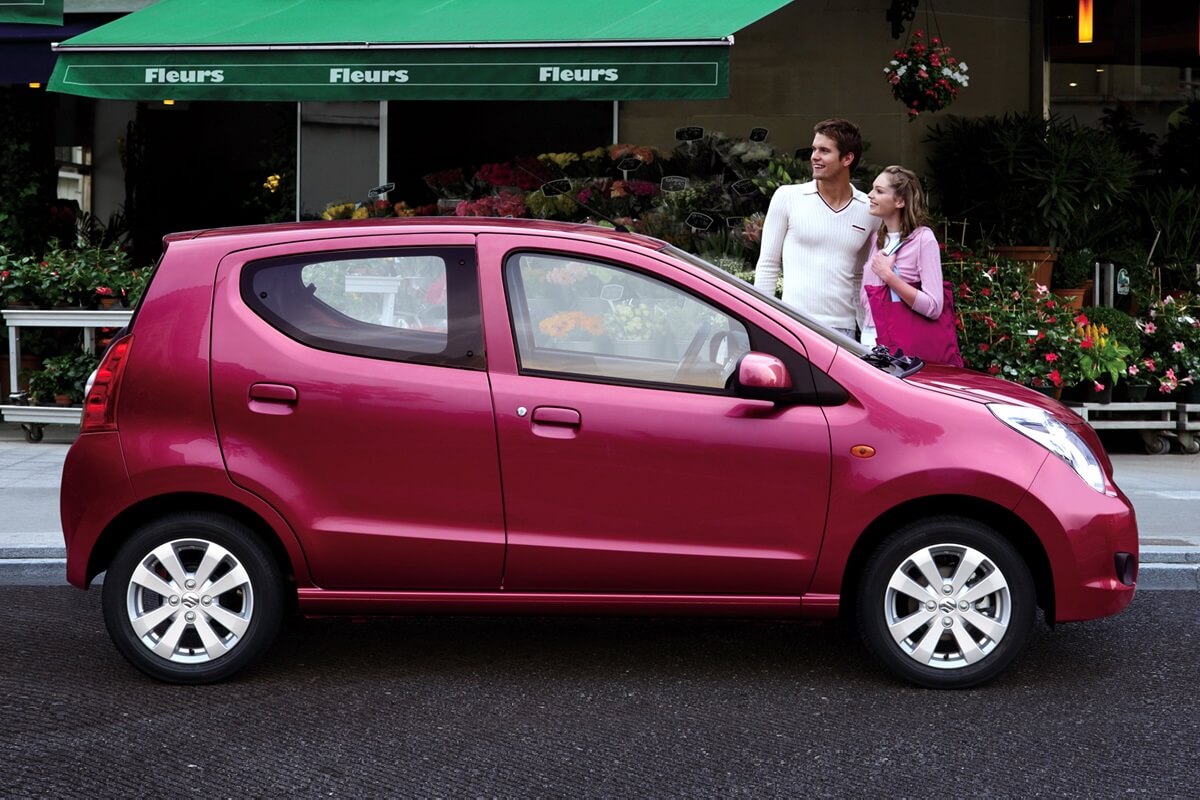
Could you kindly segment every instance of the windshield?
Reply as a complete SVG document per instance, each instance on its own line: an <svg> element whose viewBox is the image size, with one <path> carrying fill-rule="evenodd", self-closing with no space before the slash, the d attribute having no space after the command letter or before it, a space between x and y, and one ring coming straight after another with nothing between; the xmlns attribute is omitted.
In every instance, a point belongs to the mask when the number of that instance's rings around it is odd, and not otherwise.
<svg viewBox="0 0 1200 800"><path fill-rule="evenodd" d="M824 326L785 304L773 295L767 295L760 292L750 283L706 261L698 256L681 250L672 245L668 245L662 250L704 270L709 274L744 290L749 291L765 300L775 308L838 345L859 356L867 355L871 350L858 342Z"/></svg>
<svg viewBox="0 0 1200 800"><path fill-rule="evenodd" d="M903 378L920 370L924 362L917 357L894 356L883 346L868 347L827 327L792 308L773 296L761 293L750 283L714 265L695 255L668 244L662 251L675 256L701 269L712 276L737 287L741 290L752 292L786 315L794 319L812 331L821 335L853 354L882 370Z"/></svg>

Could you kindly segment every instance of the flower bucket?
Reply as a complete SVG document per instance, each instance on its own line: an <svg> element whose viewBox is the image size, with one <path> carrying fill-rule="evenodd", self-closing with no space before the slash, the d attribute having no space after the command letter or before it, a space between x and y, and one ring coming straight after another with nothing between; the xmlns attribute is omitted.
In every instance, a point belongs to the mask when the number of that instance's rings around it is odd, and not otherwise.
<svg viewBox="0 0 1200 800"><path fill-rule="evenodd" d="M1082 402L1086 403L1101 404L1109 404L1112 400L1113 387L1108 384L1101 384L1104 389L1097 391L1095 381L1085 381L1080 384Z"/></svg>

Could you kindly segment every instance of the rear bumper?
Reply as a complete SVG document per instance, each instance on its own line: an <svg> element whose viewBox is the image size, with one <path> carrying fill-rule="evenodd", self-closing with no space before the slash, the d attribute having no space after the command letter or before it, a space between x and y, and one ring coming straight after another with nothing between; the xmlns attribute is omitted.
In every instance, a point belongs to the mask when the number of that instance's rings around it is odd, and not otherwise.
<svg viewBox="0 0 1200 800"><path fill-rule="evenodd" d="M60 509L66 551L68 583L86 589L90 582L89 566L96 544L105 528L122 510L132 505L133 493L122 456L118 432L81 434L71 447L65 460L61 486Z"/></svg>
<svg viewBox="0 0 1200 800"><path fill-rule="evenodd" d="M1037 531L1049 558L1054 585L1054 622L1065 622L1095 619L1116 614L1129 604L1135 593L1139 548L1136 518L1132 503L1115 487L1103 494L1092 489L1060 459L1053 456L1047 459L1028 493L1014 510Z"/></svg>

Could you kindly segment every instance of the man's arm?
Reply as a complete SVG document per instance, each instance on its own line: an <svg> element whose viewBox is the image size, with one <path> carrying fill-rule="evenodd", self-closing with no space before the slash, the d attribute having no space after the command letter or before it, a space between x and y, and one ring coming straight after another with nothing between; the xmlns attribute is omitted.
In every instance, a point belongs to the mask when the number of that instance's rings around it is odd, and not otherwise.
<svg viewBox="0 0 1200 800"><path fill-rule="evenodd" d="M754 286L759 291L774 298L782 264L782 254L788 228L788 212L786 194L781 186L772 197L764 223L761 244L760 254L755 270Z"/></svg>

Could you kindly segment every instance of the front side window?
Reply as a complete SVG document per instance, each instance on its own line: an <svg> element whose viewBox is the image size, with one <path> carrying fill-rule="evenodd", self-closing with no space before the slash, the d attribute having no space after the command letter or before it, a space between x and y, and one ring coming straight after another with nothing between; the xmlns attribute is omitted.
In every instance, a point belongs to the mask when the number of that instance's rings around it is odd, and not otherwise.
<svg viewBox="0 0 1200 800"><path fill-rule="evenodd" d="M483 368L483 352L474 251L456 248L318 254L269 260L251 265L243 272L242 296L256 313L288 336L318 349L402 361Z"/></svg>
<svg viewBox="0 0 1200 800"><path fill-rule="evenodd" d="M507 259L505 278L522 372L576 375L622 382L664 384L698 389L723 390L740 356L751 349L747 329L737 318L665 281L625 268L553 254L519 253Z"/></svg>

